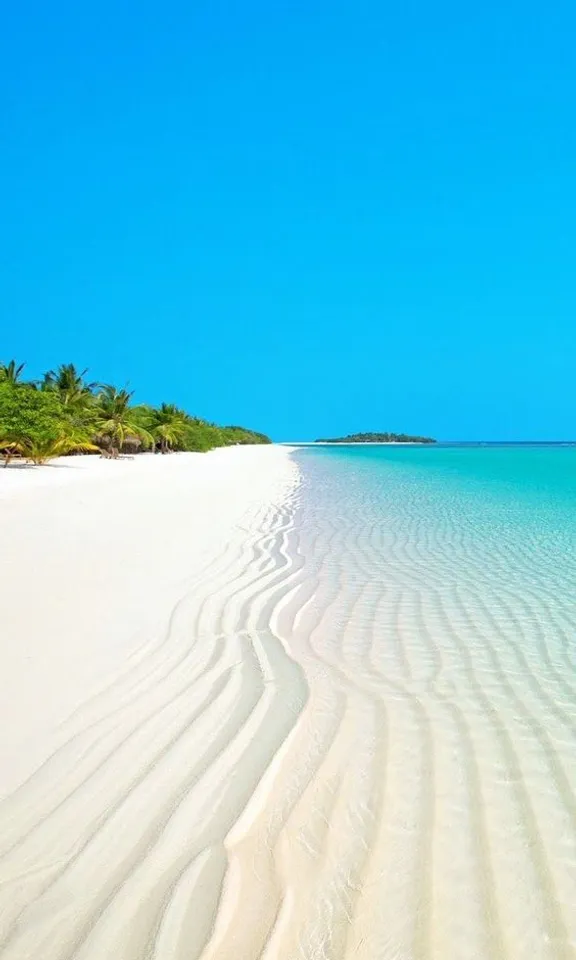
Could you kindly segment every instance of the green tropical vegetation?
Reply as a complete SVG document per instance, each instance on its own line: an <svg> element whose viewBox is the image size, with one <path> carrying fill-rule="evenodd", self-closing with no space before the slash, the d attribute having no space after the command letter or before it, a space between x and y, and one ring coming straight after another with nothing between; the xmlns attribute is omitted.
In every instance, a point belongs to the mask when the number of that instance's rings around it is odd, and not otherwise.
<svg viewBox="0 0 576 960"><path fill-rule="evenodd" d="M42 464L55 457L76 453L91 453L114 459L122 455L149 452L164 454L180 451L207 451L216 447L240 444L260 444L271 442L265 435L239 426L219 426L192 415L173 404L163 403L158 407L133 403L133 392L86 379L87 369L79 370L72 364L63 364L55 370L50 370L38 381L24 380L25 365L12 361L0 364L0 452L6 467L14 457L36 464Z"/></svg>
<svg viewBox="0 0 576 960"><path fill-rule="evenodd" d="M12 360L6 364L0 363L0 383L6 383L14 385L21 382L20 379L24 369L25 364L16 365L16 361Z"/></svg>
<svg viewBox="0 0 576 960"><path fill-rule="evenodd" d="M340 438L318 439L316 443L409 443L432 444L437 442L435 439L427 437L393 433L385 432L387 433L361 433L353 434Z"/></svg>

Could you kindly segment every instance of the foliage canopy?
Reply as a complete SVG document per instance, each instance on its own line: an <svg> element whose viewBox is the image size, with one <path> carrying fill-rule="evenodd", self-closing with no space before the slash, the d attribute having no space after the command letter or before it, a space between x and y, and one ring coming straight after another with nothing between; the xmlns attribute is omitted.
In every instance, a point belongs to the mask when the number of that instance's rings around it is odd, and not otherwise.
<svg viewBox="0 0 576 960"><path fill-rule="evenodd" d="M0 363L0 450L7 464L12 457L20 456L37 463L72 452L101 452L107 456L115 457L124 452L150 451L164 454L176 451L206 451L218 446L269 443L268 436L238 426L221 427L191 415L173 404L163 403L158 407L134 404L132 392L112 386L86 381L87 370L79 370L72 364L63 364L56 370L49 370L38 383L22 380L24 365L13 360L8 363Z"/></svg>
<svg viewBox="0 0 576 960"><path fill-rule="evenodd" d="M434 438L386 432L384 433L361 433L353 434L340 438L318 439L316 443L409 443L432 444L437 442Z"/></svg>

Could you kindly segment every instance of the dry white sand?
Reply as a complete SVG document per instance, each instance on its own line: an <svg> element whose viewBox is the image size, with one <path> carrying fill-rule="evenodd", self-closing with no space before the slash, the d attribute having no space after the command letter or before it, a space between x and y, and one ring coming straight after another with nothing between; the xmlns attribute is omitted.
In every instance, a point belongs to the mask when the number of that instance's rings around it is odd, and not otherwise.
<svg viewBox="0 0 576 960"><path fill-rule="evenodd" d="M298 471L285 447L237 447L204 455L144 456L116 463L91 457L66 458L43 468L0 470L0 581L2 698L0 712L0 954L4 960L81 960L131 960L237 956L210 944L222 892L226 868L232 898L236 888L225 839L258 813L260 781L293 727L307 696L305 679L272 629L277 604L288 589L293 565L283 546L292 521L288 503L298 483Z"/></svg>

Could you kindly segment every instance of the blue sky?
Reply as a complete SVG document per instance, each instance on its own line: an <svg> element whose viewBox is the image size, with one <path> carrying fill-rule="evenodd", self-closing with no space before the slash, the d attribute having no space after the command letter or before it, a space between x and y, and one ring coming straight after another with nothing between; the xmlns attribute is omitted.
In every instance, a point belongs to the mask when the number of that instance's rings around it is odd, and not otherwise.
<svg viewBox="0 0 576 960"><path fill-rule="evenodd" d="M32 376L64 360L88 367L93 378L132 386L142 402L174 401L212 420L249 424L279 439L307 439L359 430L415 431L443 438L575 437L576 255L576 76L573 60L574 4L486 0L486 4L318 0L292 3L151 2L28 2L7 7L0 44L0 81L6 93L1 125L0 176L3 185L0 358L26 360Z"/></svg>

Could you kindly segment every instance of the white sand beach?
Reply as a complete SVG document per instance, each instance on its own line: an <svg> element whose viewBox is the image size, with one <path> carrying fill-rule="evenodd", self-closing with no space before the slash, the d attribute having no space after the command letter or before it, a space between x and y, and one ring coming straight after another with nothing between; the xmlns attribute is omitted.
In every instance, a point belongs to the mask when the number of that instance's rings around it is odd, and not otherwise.
<svg viewBox="0 0 576 960"><path fill-rule="evenodd" d="M0 952L3 958L127 960L205 956L238 956L208 946L228 864L225 839L256 815L258 784L295 722L307 695L303 676L270 627L291 575L291 563L282 546L291 521L288 503L299 477L286 447L233 447L203 455L145 456L114 463L93 457L66 458L36 469L13 466L0 472L1 661L3 692L0 713Z"/></svg>
<svg viewBox="0 0 576 960"><path fill-rule="evenodd" d="M576 560L554 528L548 549L529 549L525 525L503 539L497 524L481 531L451 505L429 524L430 498L390 472L385 507L380 476L307 464L283 447L265 446L119 461L72 457L43 468L0 470L1 665L3 686L0 714L0 955L3 960L563 960L576 957L576 791L572 572ZM549 556L565 557L565 581L550 577Z"/></svg>

